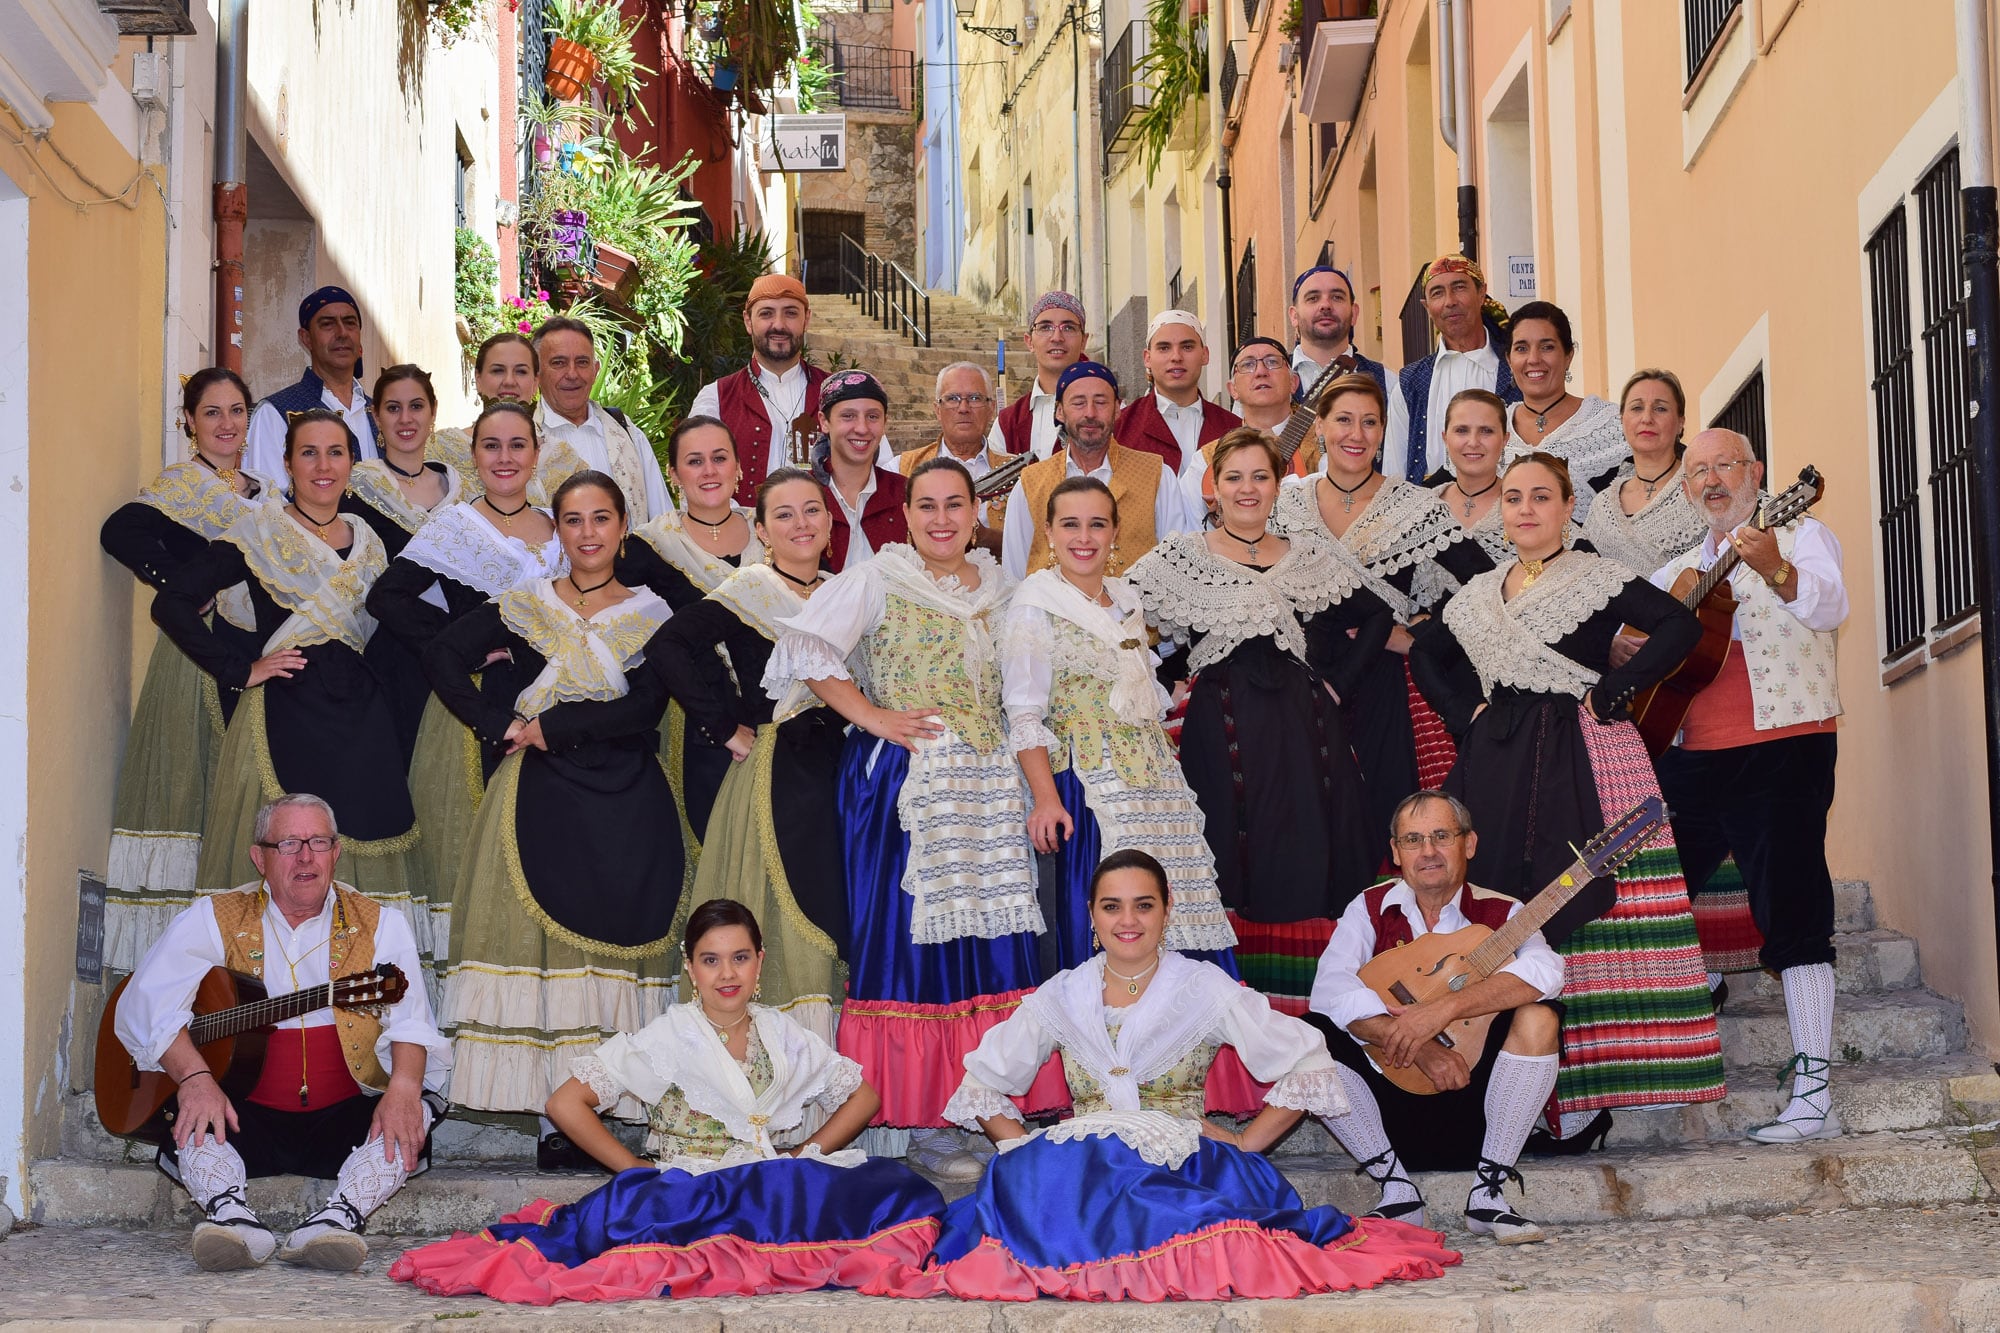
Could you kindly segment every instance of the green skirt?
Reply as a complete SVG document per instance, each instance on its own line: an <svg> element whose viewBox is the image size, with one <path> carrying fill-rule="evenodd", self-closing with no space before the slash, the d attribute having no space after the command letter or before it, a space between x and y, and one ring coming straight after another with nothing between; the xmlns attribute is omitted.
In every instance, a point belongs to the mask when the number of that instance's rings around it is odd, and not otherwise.
<svg viewBox="0 0 2000 1333"><path fill-rule="evenodd" d="M760 979L762 1003L780 1009L831 1044L845 987L845 965L839 960L837 943L803 913L792 892L777 843L772 779L778 727L770 723L758 728L754 747L747 761L733 765L723 780L709 822L703 856L675 927L677 936L694 906L714 898L733 898L751 909L761 926L765 956Z"/></svg>
<svg viewBox="0 0 2000 1333"><path fill-rule="evenodd" d="M428 911L430 939L433 950L441 956L451 937L452 895L485 791L485 783L480 746L474 734L434 696L427 701L416 739L409 779L411 796L423 837L416 850L416 864Z"/></svg>
<svg viewBox="0 0 2000 1333"><path fill-rule="evenodd" d="M675 1001L681 961L677 943L663 940L655 950L592 950L550 923L534 899L522 869L515 832L522 753L506 758L493 775L466 846L453 896L449 955L444 969L440 1027L453 1040L453 1104L475 1110L540 1114L550 1094L569 1077L569 1063L616 1033L638 1031ZM627 1119L644 1120L643 1108L626 1098L614 1112Z"/></svg>
<svg viewBox="0 0 2000 1333"><path fill-rule="evenodd" d="M221 892L261 880L249 854L257 811L265 803L285 794L275 776L266 729L264 686L244 691L223 739L213 781L197 876L199 892ZM420 952L429 953L428 919L423 902L412 893L418 879L414 853L420 841L416 825L394 837L368 840L342 836L335 877L382 905L401 910L411 926Z"/></svg>
<svg viewBox="0 0 2000 1333"><path fill-rule="evenodd" d="M108 858L104 958L110 969L130 972L174 916L192 902L197 890L197 874L210 788L223 735L222 715L215 681L162 634L152 652L134 714L119 777Z"/></svg>

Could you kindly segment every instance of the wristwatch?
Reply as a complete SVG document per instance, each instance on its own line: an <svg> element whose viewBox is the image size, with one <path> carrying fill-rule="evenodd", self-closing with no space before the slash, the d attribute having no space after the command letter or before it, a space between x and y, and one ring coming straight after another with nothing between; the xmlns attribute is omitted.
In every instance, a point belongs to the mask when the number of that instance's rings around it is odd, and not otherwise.
<svg viewBox="0 0 2000 1333"><path fill-rule="evenodd" d="M1774 588L1782 587L1792 576L1794 568L1789 560L1782 560L1778 568L1766 579L1768 586Z"/></svg>

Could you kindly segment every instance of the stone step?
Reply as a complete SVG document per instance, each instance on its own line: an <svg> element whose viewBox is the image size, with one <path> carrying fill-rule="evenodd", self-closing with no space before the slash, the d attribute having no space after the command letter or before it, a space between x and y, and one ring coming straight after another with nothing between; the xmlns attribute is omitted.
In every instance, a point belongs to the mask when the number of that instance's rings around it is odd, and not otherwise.
<svg viewBox="0 0 2000 1333"><path fill-rule="evenodd" d="M1841 933L1873 930L1877 925L1870 886L1866 881L1847 880L1834 882L1835 908L1835 931Z"/></svg>
<svg viewBox="0 0 2000 1333"><path fill-rule="evenodd" d="M1873 929L1835 935L1837 990L1843 994L1891 992L1923 986L1917 941L1896 931ZM1782 983L1776 974L1761 970L1728 976L1730 1006L1740 999L1782 997Z"/></svg>
<svg viewBox="0 0 2000 1333"><path fill-rule="evenodd" d="M1965 1048L1966 1032L1962 1005L1925 990L1843 995L1836 1007L1834 1043L1835 1068L1866 1061L1942 1056ZM1766 996L1738 999L1732 995L1720 1023L1725 1061L1732 1068L1763 1067L1776 1072L1794 1053L1782 997Z"/></svg>
<svg viewBox="0 0 2000 1333"><path fill-rule="evenodd" d="M1732 1214L1761 1215L1850 1207L1934 1207L1991 1198L1995 1192L1982 1168L2000 1173L2000 1150L1980 1146L1992 1137L1957 1128L1900 1134L1864 1134L1787 1146L1732 1143L1688 1145L1668 1151L1617 1149L1577 1158L1530 1161L1523 1167L1530 1191L1523 1203L1537 1220L1568 1224L1634 1219L1680 1219ZM150 1165L57 1159L31 1165L28 1221L38 1224L174 1229L191 1226L198 1213L185 1194ZM433 1235L482 1227L537 1197L570 1202L603 1181L603 1175L544 1175L515 1168L438 1167L414 1180L370 1220L374 1234ZM1344 1156L1285 1156L1281 1168L1308 1205L1332 1204L1353 1214L1374 1205L1376 1190ZM291 1227L323 1203L331 1182L277 1176L250 1182L251 1207L274 1226ZM1432 1224L1451 1229L1471 1183L1470 1173L1417 1173L1416 1183L1438 1210Z"/></svg>

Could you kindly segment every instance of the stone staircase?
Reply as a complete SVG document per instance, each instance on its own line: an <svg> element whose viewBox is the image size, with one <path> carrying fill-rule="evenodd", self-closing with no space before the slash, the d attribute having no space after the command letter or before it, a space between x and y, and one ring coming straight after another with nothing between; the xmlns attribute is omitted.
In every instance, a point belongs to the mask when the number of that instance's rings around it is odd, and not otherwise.
<svg viewBox="0 0 2000 1333"><path fill-rule="evenodd" d="M1722 1102L1674 1110L1618 1115L1606 1150L1579 1157L1524 1161L1526 1212L1550 1223L1631 1225L1730 1216L1760 1217L1859 1208L1937 1208L1992 1199L2000 1185L2000 1151L1991 1128L2000 1120L2000 1077L1989 1060L1969 1048L1961 1006L1924 988L1913 940L1877 926L1867 885L1838 885L1839 966L1834 1097L1849 1134L1793 1146L1754 1145L1741 1138L1744 1126L1773 1116L1783 1097L1773 1077L1791 1052L1781 997L1769 979L1737 976L1721 1025L1730 1090ZM435 1235L484 1224L538 1196L573 1200L603 1178L579 1175L540 1176L531 1170L532 1139L511 1127L450 1120L438 1132L435 1170L411 1183L370 1224L374 1235ZM29 1220L40 1224L180 1229L195 1219L186 1197L151 1167L151 1152L106 1135L95 1121L87 1094L74 1094L65 1120L64 1157L31 1164ZM1306 1121L1274 1153L1308 1205L1331 1203L1355 1214L1373 1206L1374 1190L1316 1122ZM270 1222L290 1225L319 1205L328 1183L281 1178L252 1182L251 1202ZM1434 1206L1432 1225L1453 1229L1471 1178L1463 1174L1421 1174L1417 1181Z"/></svg>
<svg viewBox="0 0 2000 1333"><path fill-rule="evenodd" d="M935 439L938 425L933 406L937 373L955 361L973 361L995 374L997 340L1008 339L1009 382L1000 393L1003 403L1019 395L1029 382L1031 368L1020 328L991 315L967 298L944 293L931 294L931 347L917 347L866 314L859 300L837 295L815 296L807 342L810 358L822 366L837 358L840 365L863 368L881 381L890 399L888 437L900 451Z"/></svg>

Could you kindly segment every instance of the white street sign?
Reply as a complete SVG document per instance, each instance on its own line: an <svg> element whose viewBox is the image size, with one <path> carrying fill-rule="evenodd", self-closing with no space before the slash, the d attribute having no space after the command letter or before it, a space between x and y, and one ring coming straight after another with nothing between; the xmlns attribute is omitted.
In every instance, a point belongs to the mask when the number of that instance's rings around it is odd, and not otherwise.
<svg viewBox="0 0 2000 1333"><path fill-rule="evenodd" d="M802 172L830 172L846 170L847 127L845 114L782 114L771 117L768 128L759 138L759 169L765 171Z"/></svg>

